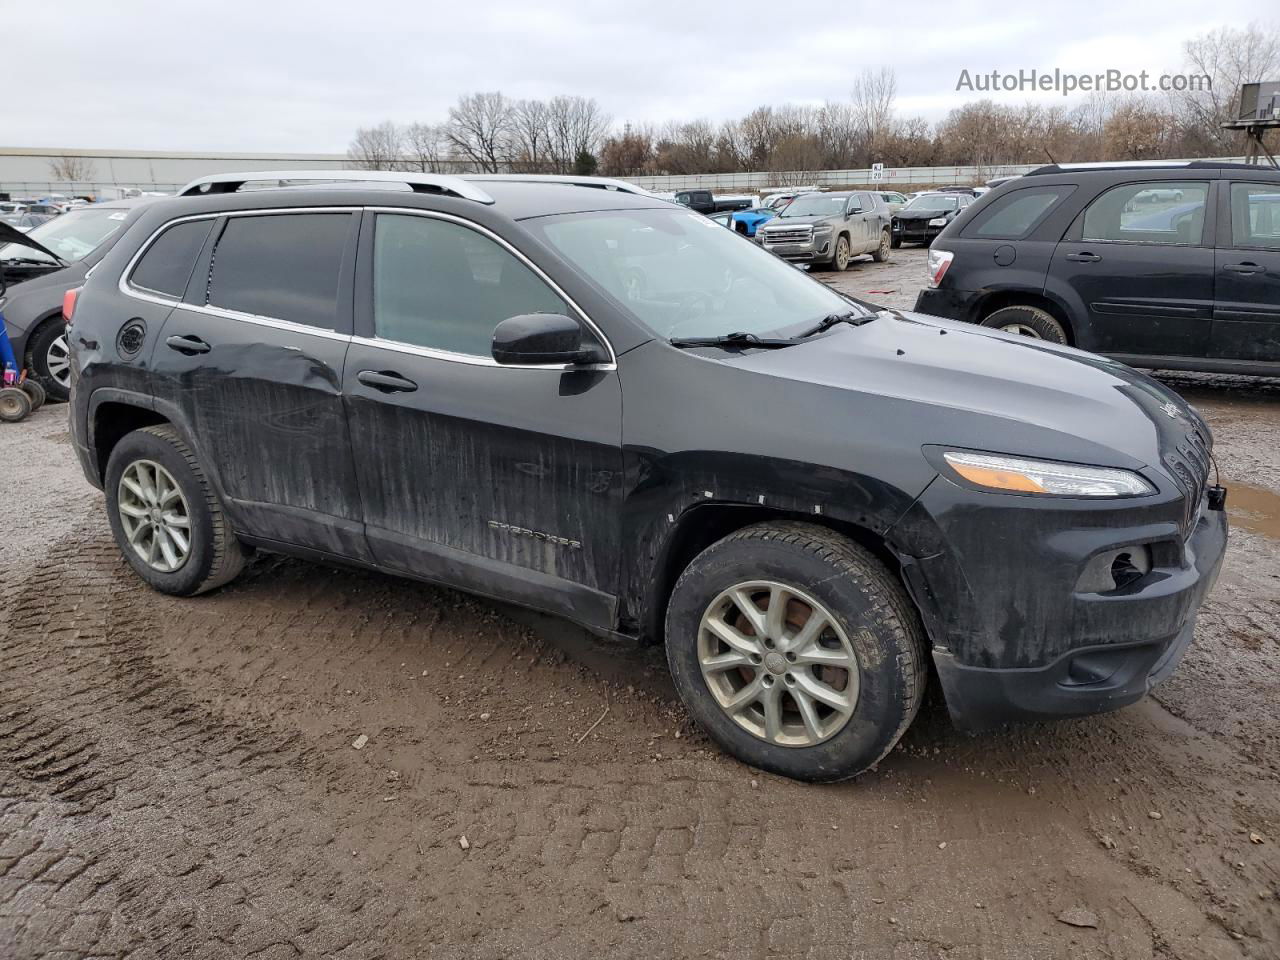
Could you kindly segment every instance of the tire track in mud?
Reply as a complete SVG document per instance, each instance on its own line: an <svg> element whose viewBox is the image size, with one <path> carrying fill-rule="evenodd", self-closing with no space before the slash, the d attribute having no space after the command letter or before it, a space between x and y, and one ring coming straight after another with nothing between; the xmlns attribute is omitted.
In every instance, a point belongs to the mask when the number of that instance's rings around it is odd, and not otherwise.
<svg viewBox="0 0 1280 960"><path fill-rule="evenodd" d="M1197 838L1159 834L1145 807L1161 804L1170 826L1206 817L1200 784L1229 785L1209 744L1189 789L1185 739L1152 742L1146 719L1128 714L970 741L951 733L935 704L878 773L852 785L815 789L759 775L720 756L686 726L656 652L568 639L547 643L555 625L522 626L488 603L389 578L263 557L230 589L188 602L157 596L131 578L99 522L91 522L5 589L0 640L0 956L219 956L474 957L689 954L818 957L1257 957L1275 923L1265 904L1236 902L1266 871L1253 862L1245 875L1206 866L1190 882L1176 875ZM1072 932L1052 917L1080 901L1102 917L1102 931ZM1095 839L1117 815L1127 827L1124 849L1108 853ZM1212 841L1238 825L1230 813L1209 815ZM372 738L361 752L350 743L362 731ZM596 731L577 741L609 705ZM1246 930L1243 945L1224 930Z"/></svg>

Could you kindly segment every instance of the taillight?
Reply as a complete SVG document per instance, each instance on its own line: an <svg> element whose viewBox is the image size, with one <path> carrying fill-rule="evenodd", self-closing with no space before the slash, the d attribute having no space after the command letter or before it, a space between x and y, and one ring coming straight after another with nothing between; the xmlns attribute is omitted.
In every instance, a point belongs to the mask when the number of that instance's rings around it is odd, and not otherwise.
<svg viewBox="0 0 1280 960"><path fill-rule="evenodd" d="M953 252L941 250L931 249L928 253L928 278L930 287L937 289L955 257Z"/></svg>
<svg viewBox="0 0 1280 960"><path fill-rule="evenodd" d="M79 293L82 288L78 287L65 291L63 300L62 313L65 323L69 325L72 321Z"/></svg>

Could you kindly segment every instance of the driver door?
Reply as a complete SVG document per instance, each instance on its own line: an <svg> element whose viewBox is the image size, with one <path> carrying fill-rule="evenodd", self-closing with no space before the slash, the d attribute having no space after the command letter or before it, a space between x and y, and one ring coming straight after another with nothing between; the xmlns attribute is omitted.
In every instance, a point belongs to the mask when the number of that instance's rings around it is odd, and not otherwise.
<svg viewBox="0 0 1280 960"><path fill-rule="evenodd" d="M344 392L369 544L378 563L396 570L565 615L591 626L612 627L618 572L621 489L621 392L615 363L567 369L562 365L502 367L490 355L494 327L511 316L541 312L581 316L549 279L497 235L453 218L407 210L366 215L360 240L356 332L345 367Z"/></svg>

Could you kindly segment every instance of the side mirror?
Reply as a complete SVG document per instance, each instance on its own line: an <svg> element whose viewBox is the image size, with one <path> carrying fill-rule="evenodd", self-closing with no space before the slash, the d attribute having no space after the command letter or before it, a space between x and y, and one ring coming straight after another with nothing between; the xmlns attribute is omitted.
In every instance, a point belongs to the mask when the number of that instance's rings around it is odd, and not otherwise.
<svg viewBox="0 0 1280 960"><path fill-rule="evenodd" d="M527 314L511 317L498 324L492 337L492 356L499 364L518 365L585 364L599 362L601 358L599 350L591 346L583 347L581 323L571 317L557 314Z"/></svg>

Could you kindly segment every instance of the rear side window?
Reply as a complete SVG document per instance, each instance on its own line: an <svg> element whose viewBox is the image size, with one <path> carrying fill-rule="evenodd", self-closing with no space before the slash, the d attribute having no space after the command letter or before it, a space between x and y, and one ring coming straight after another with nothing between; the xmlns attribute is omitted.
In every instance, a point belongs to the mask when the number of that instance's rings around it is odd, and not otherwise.
<svg viewBox="0 0 1280 960"><path fill-rule="evenodd" d="M995 200L976 215L964 232L965 237L993 239L1018 240L1027 237L1058 203L1074 191L1074 185L1049 188L1018 190Z"/></svg>
<svg viewBox="0 0 1280 960"><path fill-rule="evenodd" d="M1082 239L1089 240L1184 245L1201 244L1209 184L1204 181L1158 181L1127 184L1111 188L1096 199L1085 212Z"/></svg>
<svg viewBox="0 0 1280 960"><path fill-rule="evenodd" d="M1232 183L1230 190L1233 246L1240 248L1280 249L1280 183L1265 184L1259 183Z"/></svg>
<svg viewBox="0 0 1280 960"><path fill-rule="evenodd" d="M336 327L339 276L351 228L351 213L323 214L319 213L230 217L214 250L207 301L210 306L326 329Z"/></svg>
<svg viewBox="0 0 1280 960"><path fill-rule="evenodd" d="M535 313L569 314L568 305L533 271L498 243L476 231L451 222L428 217L381 214L377 219L373 260L375 334L381 338L455 353L491 357L492 334L498 323L513 316Z"/></svg>
<svg viewBox="0 0 1280 960"><path fill-rule="evenodd" d="M178 223L166 229L148 248L131 274L130 281L133 286L178 299L182 298L197 258L214 221L207 219Z"/></svg>

